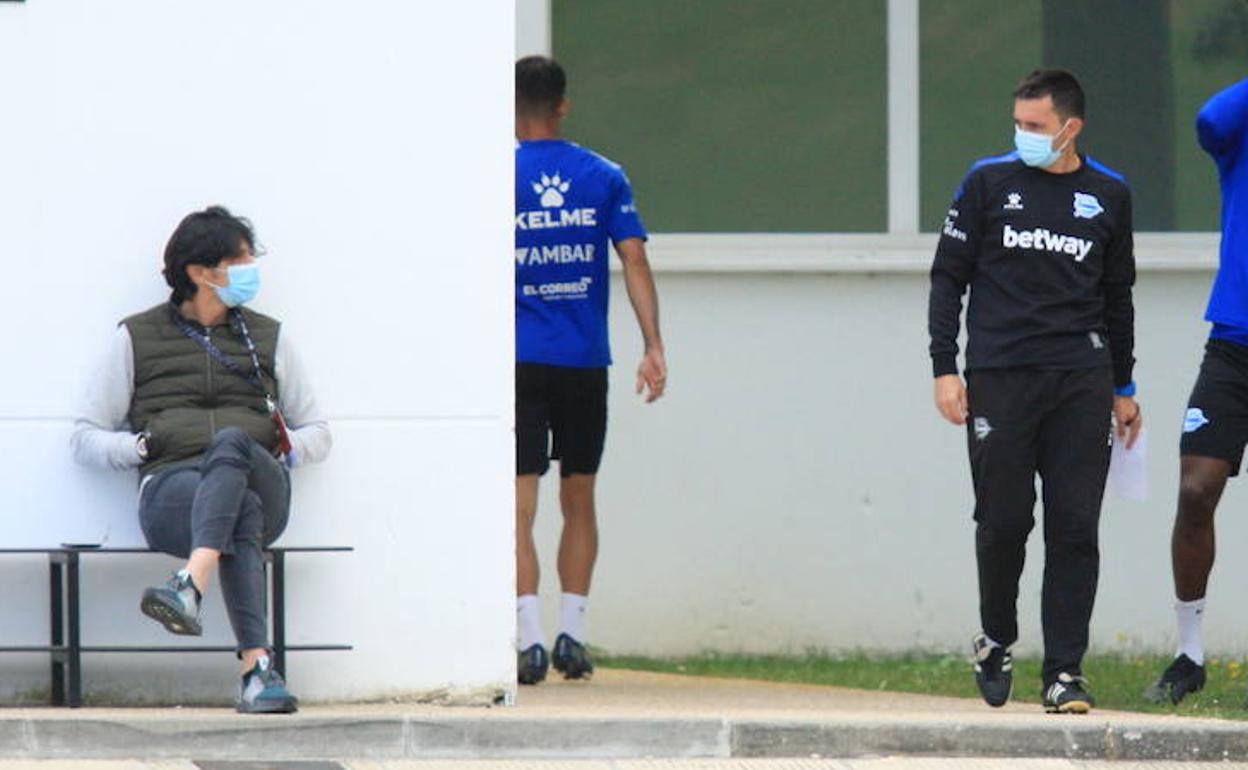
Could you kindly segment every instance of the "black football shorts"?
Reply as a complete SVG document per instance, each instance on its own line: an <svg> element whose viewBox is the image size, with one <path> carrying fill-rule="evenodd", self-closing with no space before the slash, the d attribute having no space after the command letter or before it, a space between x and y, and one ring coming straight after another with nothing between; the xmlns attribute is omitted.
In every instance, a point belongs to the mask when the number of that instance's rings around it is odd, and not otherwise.
<svg viewBox="0 0 1248 770"><path fill-rule="evenodd" d="M1180 450L1181 456L1199 456L1227 460L1231 465L1231 475L1238 475L1248 438L1248 347L1224 340L1212 339L1207 342L1205 355L1185 413Z"/></svg>
<svg viewBox="0 0 1248 770"><path fill-rule="evenodd" d="M607 417L607 368L578 368L519 362L516 366L516 437L517 475L545 474L552 459L560 461L560 476L597 473L604 448Z"/></svg>

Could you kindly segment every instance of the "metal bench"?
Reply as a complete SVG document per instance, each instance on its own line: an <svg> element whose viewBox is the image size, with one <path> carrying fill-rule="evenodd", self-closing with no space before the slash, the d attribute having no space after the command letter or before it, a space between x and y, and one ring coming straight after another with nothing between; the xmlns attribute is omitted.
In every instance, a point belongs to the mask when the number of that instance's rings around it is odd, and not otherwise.
<svg viewBox="0 0 1248 770"><path fill-rule="evenodd" d="M0 646L0 653L49 653L51 660L51 705L75 708L82 706L82 653L148 653L235 652L235 647L218 645L122 646L83 645L81 635L80 606L80 580L82 556L159 553L145 548L114 548L64 545L52 548L22 548L0 549L0 555L17 554L47 554L50 573L50 644L43 646ZM348 644L310 644L290 645L286 643L285 592L285 564L287 554L345 552L354 551L350 546L271 547L264 551L271 624L272 646L275 667L285 674L286 653L298 651L344 651L354 649Z"/></svg>

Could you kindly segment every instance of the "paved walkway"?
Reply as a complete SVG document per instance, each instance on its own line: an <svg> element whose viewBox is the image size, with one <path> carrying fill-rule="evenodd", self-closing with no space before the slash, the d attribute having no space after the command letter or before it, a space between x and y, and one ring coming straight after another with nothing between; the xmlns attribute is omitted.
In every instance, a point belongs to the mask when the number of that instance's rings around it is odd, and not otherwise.
<svg viewBox="0 0 1248 770"><path fill-rule="evenodd" d="M70 764L75 769L194 767L184 760L342 760L353 770L439 767L566 767L545 760L610 760L566 765L569 770L658 767L822 768L996 767L1007 757L1045 758L1059 762L1010 765L1041 768L1093 767L1091 760L1212 760L1248 763L1248 723L1096 710L1089 716L1045 715L1037 705L1011 705L995 711L974 700L603 670L592 683L552 681L522 691L515 707L473 708L414 704L312 705L293 716L242 716L225 709L10 709L0 711L0 757L20 762L0 769L49 767L32 759L146 760L142 765ZM508 764L403 763L398 760L486 760L514 760ZM983 757L989 764L939 764L924 757ZM270 763L259 765L219 765L220 770L306 769ZM666 764L640 761L649 758L668 760Z"/></svg>
<svg viewBox="0 0 1248 770"><path fill-rule="evenodd" d="M38 760L0 761L0 770L995 770L1002 768L1015 770L1248 770L1248 764L1162 761L1091 761L1056 759L988 759L888 757L865 759L688 759L664 760L409 760L377 761L359 760L270 762L219 762L116 760Z"/></svg>

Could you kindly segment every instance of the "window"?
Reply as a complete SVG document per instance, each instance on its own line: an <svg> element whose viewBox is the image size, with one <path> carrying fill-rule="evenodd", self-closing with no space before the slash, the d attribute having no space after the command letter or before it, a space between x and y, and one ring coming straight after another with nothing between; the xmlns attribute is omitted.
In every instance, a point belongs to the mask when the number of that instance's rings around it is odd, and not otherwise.
<svg viewBox="0 0 1248 770"><path fill-rule="evenodd" d="M961 179L975 159L1011 151L1013 138L1011 93L1019 78L1039 64L1042 50L1041 0L1015 0L1007 5L994 0L944 0L940 2L920 2L920 226L925 232L938 230Z"/></svg>
<svg viewBox="0 0 1248 770"><path fill-rule="evenodd" d="M625 4L551 0L554 53L568 69L573 107L567 135L621 163L630 172L646 222L658 232L883 232L888 226L887 0L634 0ZM1248 74L1248 3L1243 0L1109 0L1093 3L1058 0L919 0L918 170L919 224L927 233L938 229L953 192L972 160L1012 150L1011 93L1019 78L1038 66L1063 66L1077 72L1088 93L1090 114L1080 148L1124 174L1133 188L1137 231L1211 231L1219 227L1216 169L1195 141L1194 115L1210 96Z"/></svg>
<svg viewBox="0 0 1248 770"><path fill-rule="evenodd" d="M649 228L667 232L786 232L883 231L886 226L886 4L881 0L788 0L782 4L752 0L633 0L627 3L589 3L576 0L554 0L552 14L554 54L568 70L571 108L567 136L621 163L629 173Z"/></svg>
<svg viewBox="0 0 1248 770"><path fill-rule="evenodd" d="M1194 125L1197 112L1210 97L1222 89L1248 76L1248 4L1238 0L1173 0L1170 5L1172 27L1171 56L1174 63L1174 99L1176 116L1174 121L1175 171L1174 223L1177 230L1218 230L1220 226L1217 174L1213 164L1196 142Z"/></svg>
<svg viewBox="0 0 1248 770"><path fill-rule="evenodd" d="M962 175L974 159L1012 149L1011 92L1018 79L1036 66L1064 66L1078 74L1088 94L1088 123L1080 148L1126 175L1133 191L1137 231L1214 230L1218 228L1218 188L1214 166L1195 142L1195 113L1212 94L1243 77L1248 63L1248 5L1240 0L1120 0L1098 3L1074 3L1057 0L1021 0L1005 5L987 0L946 0L921 3L921 219L924 230L935 230Z"/></svg>

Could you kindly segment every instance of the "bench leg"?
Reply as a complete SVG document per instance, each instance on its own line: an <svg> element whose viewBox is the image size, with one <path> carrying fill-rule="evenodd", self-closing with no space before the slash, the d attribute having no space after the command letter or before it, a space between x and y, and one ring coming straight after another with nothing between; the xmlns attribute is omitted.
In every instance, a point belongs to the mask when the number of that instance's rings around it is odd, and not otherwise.
<svg viewBox="0 0 1248 770"><path fill-rule="evenodd" d="M80 564L78 552L70 552L66 565L68 585L68 659L67 663L68 673L68 707L77 708L82 705L81 667L80 600Z"/></svg>
<svg viewBox="0 0 1248 770"><path fill-rule="evenodd" d="M57 559L58 554L49 554L50 587L50 646L59 647L64 644L64 596L63 563ZM52 651L51 656L50 700L53 706L65 706L65 664L63 654L59 651Z"/></svg>
<svg viewBox="0 0 1248 770"><path fill-rule="evenodd" d="M275 550L272 554L272 630L274 666L284 677L288 675L286 668L286 635L285 612L285 552Z"/></svg>

